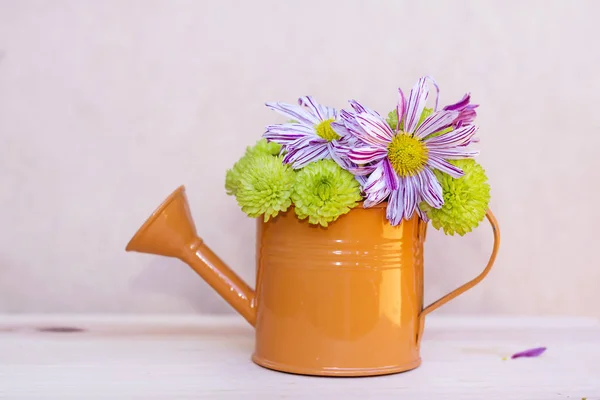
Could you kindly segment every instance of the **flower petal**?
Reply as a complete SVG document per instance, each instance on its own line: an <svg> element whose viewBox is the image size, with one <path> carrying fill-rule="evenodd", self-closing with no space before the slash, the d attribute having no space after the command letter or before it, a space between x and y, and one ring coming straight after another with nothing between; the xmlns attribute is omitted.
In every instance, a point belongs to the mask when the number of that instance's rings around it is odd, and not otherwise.
<svg viewBox="0 0 600 400"><path fill-rule="evenodd" d="M298 104L306 107L310 109L312 114L316 115L319 119L321 121L329 119L337 119L337 113L334 108L328 107L321 105L315 101L312 96L305 96L298 99Z"/></svg>
<svg viewBox="0 0 600 400"><path fill-rule="evenodd" d="M359 175L355 175L355 178L359 183L361 187L362 188L366 183L367 178L364 176ZM366 199L365 202L366 204Z"/></svg>
<svg viewBox="0 0 600 400"><path fill-rule="evenodd" d="M445 160L435 155L430 152L429 157L427 163L431 168L439 170L442 172L446 173L454 178L459 178L463 176L464 172L459 168L449 163Z"/></svg>
<svg viewBox="0 0 600 400"><path fill-rule="evenodd" d="M423 211L417 206L416 210L419 216L424 222L428 222L429 220L429 218L425 212Z"/></svg>
<svg viewBox="0 0 600 400"><path fill-rule="evenodd" d="M459 111L439 111L435 112L425 119L421 125L419 125L415 132L415 136L419 138L423 138L433 133L438 132L452 125L454 121L459 115Z"/></svg>
<svg viewBox="0 0 600 400"><path fill-rule="evenodd" d="M427 86L427 77L421 77L410 91L405 118L404 129L406 133L413 133L416 127L425 106L429 94L429 90Z"/></svg>
<svg viewBox="0 0 600 400"><path fill-rule="evenodd" d="M369 208L378 204L379 204L387 198L390 194L390 190L388 188L384 188L380 190L375 192L369 193L364 201L363 207L365 208Z"/></svg>
<svg viewBox="0 0 600 400"><path fill-rule="evenodd" d="M307 108L297 105L290 104L279 102L269 102L264 104L269 108L277 112L298 122L311 127L319 123L320 121L318 117L310 113Z"/></svg>
<svg viewBox="0 0 600 400"><path fill-rule="evenodd" d="M523 357L535 357L539 356L546 351L546 347L537 347L539 348L534 348L519 352L512 355L511 358L512 359Z"/></svg>
<svg viewBox="0 0 600 400"><path fill-rule="evenodd" d="M283 162L291 164L294 169L299 169L312 162L325 158L329 157L329 152L328 148L327 143L323 143L312 146L307 146L302 148L292 149L284 158Z"/></svg>
<svg viewBox="0 0 600 400"><path fill-rule="evenodd" d="M366 113L374 116L381 117L380 114L375 111L364 106L358 102L354 100L350 100L349 102L351 106L355 111L357 113Z"/></svg>
<svg viewBox="0 0 600 400"><path fill-rule="evenodd" d="M433 85L436 90L436 98L433 111L438 111L439 97L440 91L439 87L436 81L430 76L427 76L424 78L428 81Z"/></svg>
<svg viewBox="0 0 600 400"><path fill-rule="evenodd" d="M392 226L396 226L400 224L403 218L404 208L404 204L401 191L403 190L399 189L398 190L392 191L390 195L388 205L386 211L386 216Z"/></svg>
<svg viewBox="0 0 600 400"><path fill-rule="evenodd" d="M420 194L423 200L427 202L431 207L436 208L440 208L444 203L442 187L433 173L429 168L426 167L417 175L418 179L416 183L419 187Z"/></svg>
<svg viewBox="0 0 600 400"><path fill-rule="evenodd" d="M368 178L364 188L365 193L369 194L370 193L379 191L385 188L390 188L386 183L384 172L384 166L383 166L385 159L378 163L375 169L372 173Z"/></svg>
<svg viewBox="0 0 600 400"><path fill-rule="evenodd" d="M467 125L443 134L439 136L429 138L424 141L428 149L435 148L451 148L457 146L464 146L468 145L478 129L476 125Z"/></svg>
<svg viewBox="0 0 600 400"><path fill-rule="evenodd" d="M410 176L402 178L403 183L399 186L403 187L404 213L404 217L409 220L412 217L416 207L420 191L419 178L416 176Z"/></svg>
<svg viewBox="0 0 600 400"><path fill-rule="evenodd" d="M399 96L397 105L396 109L397 113L397 117L398 123L396 128L396 132L398 132L400 125L399 121L400 122L404 116L404 115L406 108L406 100L402 91L401 88L398 88L398 96Z"/></svg>
<svg viewBox="0 0 600 400"><path fill-rule="evenodd" d="M288 123L284 124L270 125L266 127L266 131L263 135L263 137L270 141L285 145L289 144L299 139L307 137L318 137L312 127L309 127L302 124L294 123Z"/></svg>
<svg viewBox="0 0 600 400"><path fill-rule="evenodd" d="M364 129L358 123L355 118L356 114L353 113L346 110L340 110L340 116L346 130L350 136L359 137L365 135ZM338 123L332 123L336 128L339 126ZM340 131L343 132L343 130Z"/></svg>
<svg viewBox="0 0 600 400"><path fill-rule="evenodd" d="M456 103L449 105L446 106L442 109L445 110L456 111L460 111L464 109L470 102L470 93L466 93L461 100L460 100Z"/></svg>
<svg viewBox="0 0 600 400"><path fill-rule="evenodd" d="M470 149L465 146L459 146L451 148L429 148L429 156L434 155L437 157L447 159L454 159L473 158L479 155L480 152L478 150Z"/></svg>
<svg viewBox="0 0 600 400"><path fill-rule="evenodd" d="M352 135L352 133L348 130L343 121L335 121L330 124L331 127L334 131L341 138L347 137Z"/></svg>
<svg viewBox="0 0 600 400"><path fill-rule="evenodd" d="M368 146L363 147L359 147L352 149L348 152L348 158L353 162L357 164L367 164L371 162L377 161L387 156L387 152L384 148L378 147Z"/></svg>
<svg viewBox="0 0 600 400"><path fill-rule="evenodd" d="M394 133L386 122L381 117L377 117L367 113L360 113L355 116L355 119L364 130L364 134L356 136L360 139L367 143L375 145L379 147L387 148L393 137Z"/></svg>
<svg viewBox="0 0 600 400"><path fill-rule="evenodd" d="M399 188L399 179L396 173L390 163L388 158L385 158L382 162L383 170L383 174L386 184L391 190L395 190Z"/></svg>

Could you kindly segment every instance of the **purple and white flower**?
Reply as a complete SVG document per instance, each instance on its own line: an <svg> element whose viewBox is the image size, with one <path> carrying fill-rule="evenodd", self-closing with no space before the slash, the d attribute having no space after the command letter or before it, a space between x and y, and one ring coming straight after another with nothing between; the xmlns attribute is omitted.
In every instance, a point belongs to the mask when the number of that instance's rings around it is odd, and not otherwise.
<svg viewBox="0 0 600 400"><path fill-rule="evenodd" d="M439 133L454 125L463 110L467 110L468 103L448 106L455 109L437 110L437 98L433 113L419 125L419 119L425 107L429 94L428 82L432 82L437 87L431 78L422 76L411 90L407 100L400 88L397 109L399 123L396 132L392 130L382 116L354 101L349 102L354 112L342 110L341 117L344 127L335 126L338 132L353 136L359 143L348 151L347 156L349 160L370 173L363 187L366 199L363 207L370 207L388 199L387 218L393 226L400 224L403 218L410 219L415 211L426 221L426 216L417 206L422 201L427 202L431 207L440 208L444 203L442 189L433 172L434 168L459 179L463 174L462 170L448 162L448 160L474 157L479 153L468 148L478 127L464 122L448 132ZM403 131L398 130L401 121L403 121Z"/></svg>
<svg viewBox="0 0 600 400"><path fill-rule="evenodd" d="M336 109L319 104L310 96L298 98L298 105L284 103L280 102L266 103L267 107L291 119L292 122L267 126L266 131L262 136L268 140L282 145L282 154L285 153L283 163L291 164L294 169L299 169L310 163L321 159L332 158L344 168L352 168L351 164L345 155L356 139L340 134L332 129L331 125L338 119L339 115Z"/></svg>

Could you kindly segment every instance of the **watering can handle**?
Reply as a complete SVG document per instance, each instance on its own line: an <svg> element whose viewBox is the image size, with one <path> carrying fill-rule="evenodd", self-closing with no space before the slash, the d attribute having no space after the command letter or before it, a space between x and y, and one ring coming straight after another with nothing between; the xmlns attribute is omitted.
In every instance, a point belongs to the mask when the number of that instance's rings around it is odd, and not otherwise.
<svg viewBox="0 0 600 400"><path fill-rule="evenodd" d="M497 255L500 243L500 233L498 223L492 212L488 209L486 213L486 216L492 227L494 238L493 248L488 262L484 270L475 278L442 297L423 309L419 317L419 329L417 341L418 343L422 335L424 324L424 317L431 312L470 289L482 281L490 271L493 265Z"/></svg>

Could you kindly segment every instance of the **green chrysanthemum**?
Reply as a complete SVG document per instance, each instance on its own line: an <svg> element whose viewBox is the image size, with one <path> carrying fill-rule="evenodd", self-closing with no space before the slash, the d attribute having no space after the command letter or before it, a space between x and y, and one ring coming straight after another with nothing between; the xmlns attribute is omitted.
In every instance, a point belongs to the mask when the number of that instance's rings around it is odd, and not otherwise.
<svg viewBox="0 0 600 400"><path fill-rule="evenodd" d="M263 138L258 140L256 144L252 146L248 146L243 157L238 160L231 169L227 170L226 174L225 185L226 191L228 195L235 195L239 186L241 177L243 176L244 172L247 168L247 165L252 156L259 154L265 154L274 156L280 153L281 145L273 142L268 142Z"/></svg>
<svg viewBox="0 0 600 400"><path fill-rule="evenodd" d="M439 209L432 208L425 202L420 203L420 207L430 219L434 228L438 229L442 228L445 234L452 235L456 233L462 236L478 226L485 216L490 199L490 188L484 169L472 159L451 160L450 162L464 171L464 176L460 178L454 178L437 170L434 171L443 191L444 205Z"/></svg>
<svg viewBox="0 0 600 400"><path fill-rule="evenodd" d="M340 167L337 163L330 159L323 159L309 164L297 172L295 187L292 196L297 216L301 219L308 218L310 224L319 224L325 227L330 223L356 206L358 202L362 200L359 184L353 175Z"/></svg>
<svg viewBox="0 0 600 400"><path fill-rule="evenodd" d="M243 166L243 170L239 177L239 182L235 193L236 199L243 212L254 218L264 215L265 222L279 213L288 209L291 204L291 196L293 189L295 177L295 173L288 165L284 165L281 156L274 156L270 154L259 153L249 155Z"/></svg>

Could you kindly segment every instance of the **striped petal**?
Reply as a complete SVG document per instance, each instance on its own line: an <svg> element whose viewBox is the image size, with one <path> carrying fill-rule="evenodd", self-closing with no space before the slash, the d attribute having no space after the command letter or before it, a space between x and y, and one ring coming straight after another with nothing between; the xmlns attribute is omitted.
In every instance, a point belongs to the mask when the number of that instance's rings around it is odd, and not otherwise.
<svg viewBox="0 0 600 400"><path fill-rule="evenodd" d="M386 181L384 177L384 169L383 164L385 160L384 160L378 164L375 169L372 173L368 178L364 188L365 193L377 192L385 188L390 188L386 185Z"/></svg>
<svg viewBox="0 0 600 400"><path fill-rule="evenodd" d="M405 117L404 130L408 133L414 133L415 129L426 104L429 93L429 90L427 86L427 77L422 77L417 82L410 92L407 104L407 109Z"/></svg>
<svg viewBox="0 0 600 400"><path fill-rule="evenodd" d="M425 167L417 176L416 184L418 185L421 198L433 208L441 208L444 203L442 187L433 173L429 168Z"/></svg>
<svg viewBox="0 0 600 400"><path fill-rule="evenodd" d="M456 111L460 111L464 109L470 102L470 93L466 93L461 100L460 100L456 103L449 105L446 106L442 109L445 110Z"/></svg>
<svg viewBox="0 0 600 400"><path fill-rule="evenodd" d="M460 146L452 148L429 148L429 155L433 155L441 158L448 159L456 159L473 158L479 155L480 152L477 150L472 150L465 146Z"/></svg>
<svg viewBox="0 0 600 400"><path fill-rule="evenodd" d="M431 83L434 87L436 90L436 97L433 111L438 111L439 98L440 90L438 85L436 81L431 77L430 76L426 76L425 79Z"/></svg>
<svg viewBox="0 0 600 400"><path fill-rule="evenodd" d="M299 169L303 167L312 162L317 161L321 159L328 158L329 154L327 143L323 143L318 145L295 149L291 150L284 158L283 162L291 164L294 169Z"/></svg>
<svg viewBox="0 0 600 400"><path fill-rule="evenodd" d="M478 129L476 125L467 125L435 137L429 138L424 141L428 148L449 148L457 146L464 146L468 145Z"/></svg>
<svg viewBox="0 0 600 400"><path fill-rule="evenodd" d="M359 183L362 188L366 183L367 178L364 176L359 175L355 175L355 178ZM366 204L366 201L365 202Z"/></svg>
<svg viewBox="0 0 600 400"><path fill-rule="evenodd" d="M270 141L285 145L289 144L299 139L307 137L318 137L315 133L314 129L305 125L296 123L288 123L284 124L270 125L266 127L266 131L263 135L263 137Z"/></svg>
<svg viewBox="0 0 600 400"><path fill-rule="evenodd" d="M401 89L399 87L398 89L398 101L396 109L397 113L397 117L398 123L396 128L396 132L398 132L400 125L399 121L400 122L404 116L404 115L406 108L406 102L405 97Z"/></svg>
<svg viewBox="0 0 600 400"><path fill-rule="evenodd" d="M418 178L415 176L410 176L402 178L401 183L403 193L402 194L404 202L404 217L409 220L413 215L416 207L420 192Z"/></svg>
<svg viewBox="0 0 600 400"><path fill-rule="evenodd" d="M439 111L432 114L424 120L422 124L418 126L415 132L415 136L419 138L423 138L433 133L438 132L452 125L454 121L459 115L459 111Z"/></svg>
<svg viewBox="0 0 600 400"><path fill-rule="evenodd" d="M439 170L442 172L446 173L454 178L459 178L463 176L464 172L459 168L451 164L442 158L430 153L427 163L431 168Z"/></svg>
<svg viewBox="0 0 600 400"><path fill-rule="evenodd" d="M315 115L311 114L306 107L290 104L279 102L270 102L265 104L268 108L273 110L285 116L305 125L312 127L320 122L319 118Z"/></svg>
<svg viewBox="0 0 600 400"><path fill-rule="evenodd" d="M386 149L380 147L367 146L363 147L359 147L352 149L348 152L348 158L353 162L357 164L367 164L371 162L377 161L387 156L387 152Z"/></svg>
<svg viewBox="0 0 600 400"><path fill-rule="evenodd" d="M342 138L349 136L353 135L352 134L348 129L344 123L343 121L335 121L330 124L330 125L333 130L337 134Z"/></svg>
<svg viewBox="0 0 600 400"><path fill-rule="evenodd" d="M387 148L393 137L394 133L386 122L381 117L377 117L367 113L356 114L355 118L358 123L364 130L364 134L357 136L360 139L367 143L380 147Z"/></svg>
<svg viewBox="0 0 600 400"><path fill-rule="evenodd" d="M421 219L425 222L428 222L429 220L429 218L425 212L423 211L418 207L416 209L417 213Z"/></svg>
<svg viewBox="0 0 600 400"><path fill-rule="evenodd" d="M390 163L388 158L385 158L382 162L383 172L383 176L385 180L386 186L393 190L398 189L399 185L399 179L396 173L393 169Z"/></svg>
<svg viewBox="0 0 600 400"><path fill-rule="evenodd" d="M403 218L404 214L404 204L401 191L399 188L398 190L392 191L390 195L388 205L386 211L386 216L388 220L392 226L396 226L400 224Z"/></svg>
<svg viewBox="0 0 600 400"><path fill-rule="evenodd" d="M299 105L307 107L311 112L314 115L321 121L329 119L337 119L337 113L335 109L321 105L314 100L312 96L305 96L298 99L298 103Z"/></svg>
<svg viewBox="0 0 600 400"><path fill-rule="evenodd" d="M368 194L365 200L364 199L364 203L363 208L368 208L376 205L379 204L387 198L390 194L390 190L388 188L384 188L380 190L379 191Z"/></svg>
<svg viewBox="0 0 600 400"><path fill-rule="evenodd" d="M355 111L357 113L365 113L369 114L373 116L381 117L381 115L375 111L364 106L358 102L354 100L350 100L349 102L351 106Z"/></svg>

